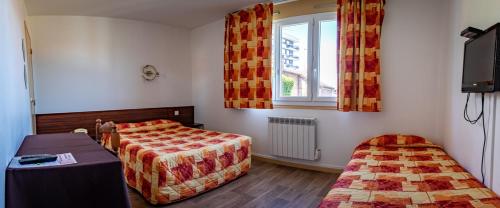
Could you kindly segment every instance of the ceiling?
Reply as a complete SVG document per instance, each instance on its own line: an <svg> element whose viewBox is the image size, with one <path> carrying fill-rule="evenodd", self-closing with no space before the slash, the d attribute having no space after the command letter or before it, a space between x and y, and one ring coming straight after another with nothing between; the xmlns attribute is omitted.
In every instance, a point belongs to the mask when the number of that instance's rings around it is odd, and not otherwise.
<svg viewBox="0 0 500 208"><path fill-rule="evenodd" d="M245 7L260 2L264 0L25 0L29 16L44 15L60 15L91 16L108 17L128 19L153 22L174 26L188 28L194 28L214 21L223 18L226 14Z"/></svg>

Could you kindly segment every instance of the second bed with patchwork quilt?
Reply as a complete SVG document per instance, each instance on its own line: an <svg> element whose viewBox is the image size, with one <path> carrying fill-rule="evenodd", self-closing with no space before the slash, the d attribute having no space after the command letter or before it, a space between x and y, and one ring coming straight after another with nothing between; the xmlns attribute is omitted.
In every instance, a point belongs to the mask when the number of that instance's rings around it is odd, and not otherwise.
<svg viewBox="0 0 500 208"><path fill-rule="evenodd" d="M451 207L500 207L500 198L491 190L486 187L463 168L440 147L431 143L422 137L399 135L384 135L370 140L359 145L355 150L350 161L344 171L320 205L321 208L345 207L420 207L424 208Z"/></svg>
<svg viewBox="0 0 500 208"><path fill-rule="evenodd" d="M186 127L177 122L166 120L156 120L147 122L116 124L116 129L120 136L120 141L118 154L123 164L124 174L128 185L136 189L152 204L165 204L184 199L215 188L232 180L248 172L251 165L251 138L247 136L205 130ZM104 133L102 137L102 145L111 150L111 137L109 133Z"/></svg>

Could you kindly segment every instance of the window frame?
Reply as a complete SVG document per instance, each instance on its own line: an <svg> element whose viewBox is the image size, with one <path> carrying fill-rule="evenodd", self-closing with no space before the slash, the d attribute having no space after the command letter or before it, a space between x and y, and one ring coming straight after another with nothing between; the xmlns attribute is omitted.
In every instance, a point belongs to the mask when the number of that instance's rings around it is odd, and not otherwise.
<svg viewBox="0 0 500 208"><path fill-rule="evenodd" d="M312 101L319 102L336 102L337 96L329 97L323 96L319 96L320 78L320 51L321 49L319 45L320 43L320 29L321 29L320 25L321 21L329 20L330 21L337 21L337 18L334 12L330 13L321 13L314 16L313 38L317 38L313 40L313 46L314 52L313 57L315 60L313 63L313 71L315 78L311 81L316 90L312 89L312 94L313 96ZM338 73L337 76L338 78ZM338 93L338 88L337 91Z"/></svg>
<svg viewBox="0 0 500 208"><path fill-rule="evenodd" d="M320 59L320 49L319 45L320 37L320 22L326 20L337 21L335 12L328 12L326 13L322 13L297 16L276 20L273 23L273 45L274 61L273 66L274 68L273 77L273 100L274 104L279 105L315 106L332 106L336 105L337 97L323 97L319 96L320 73L319 69ZM308 41L307 64L307 96L281 96L281 69L282 41L282 30L283 26L289 26L306 23L308 24Z"/></svg>
<svg viewBox="0 0 500 208"><path fill-rule="evenodd" d="M281 76L281 66L282 44L282 35L281 28L284 26L291 26L299 24L308 23L308 36L307 45L312 47L312 43L313 21L311 17L310 19L308 14L303 16L292 17L280 20L276 20L273 25L273 34L275 34L274 43L275 46L280 46L274 48L274 60L275 78L273 86L275 90L274 100L279 101L302 101L302 102L311 100L311 95L312 87L308 80L311 78L312 68L312 61L311 57L313 52L312 48L308 48L307 55L307 81L308 79L307 88L307 96L281 96L281 84L280 80Z"/></svg>

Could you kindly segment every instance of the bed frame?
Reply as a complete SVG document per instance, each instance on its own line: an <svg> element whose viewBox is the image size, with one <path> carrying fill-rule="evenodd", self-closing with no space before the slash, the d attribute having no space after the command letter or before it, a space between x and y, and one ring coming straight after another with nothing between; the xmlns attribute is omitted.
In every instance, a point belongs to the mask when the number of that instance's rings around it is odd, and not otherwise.
<svg viewBox="0 0 500 208"><path fill-rule="evenodd" d="M103 124L101 119L97 119L96 122L96 128L95 126L96 132L96 139L99 143L101 141L101 137L102 133L110 133L111 135L111 143L113 151L117 152L120 142L120 136L117 131L115 123L113 121L109 121Z"/></svg>
<svg viewBox="0 0 500 208"><path fill-rule="evenodd" d="M75 129L80 128L86 128L90 137L97 138L96 123L96 119L100 119L103 121L113 121L117 123L140 122L159 119L166 119L179 122L186 126L192 126L194 123L194 106L181 106L177 107L146 108L138 109L111 110L103 111L77 112L65 113L43 114L36 114L36 130L37 134L56 133L64 133L71 132ZM176 111L179 113L176 115Z"/></svg>

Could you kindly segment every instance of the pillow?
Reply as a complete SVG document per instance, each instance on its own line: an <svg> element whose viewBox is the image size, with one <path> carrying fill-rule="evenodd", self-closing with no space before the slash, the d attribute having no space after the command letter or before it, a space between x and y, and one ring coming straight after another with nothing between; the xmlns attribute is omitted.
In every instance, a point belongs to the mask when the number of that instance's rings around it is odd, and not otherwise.
<svg viewBox="0 0 500 208"><path fill-rule="evenodd" d="M135 123L124 123L116 124L117 130L117 132L122 133L130 133L142 131L151 131L160 129L175 128L176 128L183 125L182 124L178 122L164 119L159 119L161 120L155 120L143 122Z"/></svg>
<svg viewBox="0 0 500 208"><path fill-rule="evenodd" d="M372 138L360 144L359 146L365 145L372 146L378 146L399 147L436 147L440 148L439 146L434 144L426 139L422 137L414 135L388 134L390 135L383 135Z"/></svg>

